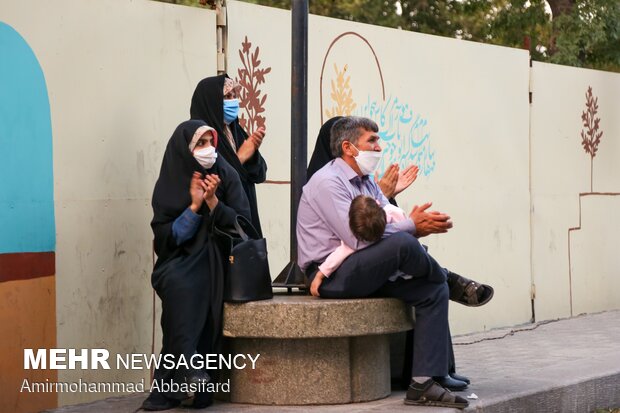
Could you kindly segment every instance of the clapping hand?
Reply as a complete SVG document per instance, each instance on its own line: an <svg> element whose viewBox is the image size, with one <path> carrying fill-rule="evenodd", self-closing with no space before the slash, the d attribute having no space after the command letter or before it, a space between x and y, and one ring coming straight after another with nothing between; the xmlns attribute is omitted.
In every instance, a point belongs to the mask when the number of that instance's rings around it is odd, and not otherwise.
<svg viewBox="0 0 620 413"><path fill-rule="evenodd" d="M431 234L447 232L453 225L449 215L435 211L425 212L433 203L426 203L421 206L414 206L410 215L410 217L414 222L416 229L416 237L420 238Z"/></svg>
<svg viewBox="0 0 620 413"><path fill-rule="evenodd" d="M404 169L405 170L400 171L398 177L398 181L396 184L394 196L399 194L407 188L416 180L419 170L418 166L414 165L410 165Z"/></svg>
<svg viewBox="0 0 620 413"><path fill-rule="evenodd" d="M252 140L255 145L257 150L260 147L265 136L265 127L259 127L257 130L252 133L248 139Z"/></svg>
<svg viewBox="0 0 620 413"><path fill-rule="evenodd" d="M189 193L190 191L191 202L190 209L195 213L197 213L202 205L204 199L204 195L205 191L202 184L202 175L198 172L194 172L191 179Z"/></svg>
<svg viewBox="0 0 620 413"><path fill-rule="evenodd" d="M261 145L265 135L265 127L260 127L245 140L239 148L237 152L237 155L241 163L243 164L250 158L251 158Z"/></svg>
<svg viewBox="0 0 620 413"><path fill-rule="evenodd" d="M205 175L205 179L201 181L201 185L204 190L204 194L203 196L204 200L211 211L217 206L218 200L217 196L215 194L217 188L221 182L218 175L213 174Z"/></svg>
<svg viewBox="0 0 620 413"><path fill-rule="evenodd" d="M377 171L375 174L375 181L379 186L384 195L388 198L393 198L396 194L395 190L399 179L399 165L395 163L388 166L383 175L381 179L379 180Z"/></svg>

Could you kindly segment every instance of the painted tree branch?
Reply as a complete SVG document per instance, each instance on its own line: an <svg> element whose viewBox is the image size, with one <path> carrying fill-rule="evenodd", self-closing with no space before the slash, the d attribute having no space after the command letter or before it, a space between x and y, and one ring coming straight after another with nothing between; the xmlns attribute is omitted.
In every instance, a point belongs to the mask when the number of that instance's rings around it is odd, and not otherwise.
<svg viewBox="0 0 620 413"><path fill-rule="evenodd" d="M586 96L586 110L583 111L581 117L584 129L581 130L582 144L586 153L590 154L591 158L595 157L603 132L599 131L600 125L600 118L596 117L598 110L598 98L593 96L592 87L589 87Z"/></svg>
<svg viewBox="0 0 620 413"><path fill-rule="evenodd" d="M259 59L259 49L258 45L252 53L251 50L252 44L245 35L242 47L238 52L243 66L243 68L238 69L238 76L235 80L241 85L240 98L240 106L245 112L239 118L241 126L250 134L259 128L265 126L265 118L262 114L265 110L264 105L267 98L267 94L261 97L262 91L258 88L260 84L265 83L265 75L271 72L271 67L264 68L260 68L261 62Z"/></svg>
<svg viewBox="0 0 620 413"><path fill-rule="evenodd" d="M598 110L598 98L593 95L591 86L589 86L586 95L586 110L583 111L581 118L584 129L581 130L582 145L586 153L590 155L591 163L591 191L593 191L593 159L596 155L601 139L603 132L599 130L600 126L600 118L596 117Z"/></svg>

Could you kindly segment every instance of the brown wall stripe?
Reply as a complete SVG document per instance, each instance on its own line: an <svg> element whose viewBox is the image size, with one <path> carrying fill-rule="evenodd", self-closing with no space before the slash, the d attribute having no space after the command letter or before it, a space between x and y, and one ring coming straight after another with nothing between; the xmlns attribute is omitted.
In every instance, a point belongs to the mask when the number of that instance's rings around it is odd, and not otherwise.
<svg viewBox="0 0 620 413"><path fill-rule="evenodd" d="M55 275L55 252L44 252L30 253L14 253L0 254L0 282L30 279L48 276Z"/></svg>

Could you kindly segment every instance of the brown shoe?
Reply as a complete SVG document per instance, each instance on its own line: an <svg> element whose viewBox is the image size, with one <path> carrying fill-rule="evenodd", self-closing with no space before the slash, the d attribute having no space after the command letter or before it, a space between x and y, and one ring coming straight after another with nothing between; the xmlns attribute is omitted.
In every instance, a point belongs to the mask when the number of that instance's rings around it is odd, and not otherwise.
<svg viewBox="0 0 620 413"><path fill-rule="evenodd" d="M423 383L412 382L407 391L404 403L408 405L427 406L446 407L462 409L466 408L469 404L467 400L459 396L452 393L435 382L431 379L430 379Z"/></svg>

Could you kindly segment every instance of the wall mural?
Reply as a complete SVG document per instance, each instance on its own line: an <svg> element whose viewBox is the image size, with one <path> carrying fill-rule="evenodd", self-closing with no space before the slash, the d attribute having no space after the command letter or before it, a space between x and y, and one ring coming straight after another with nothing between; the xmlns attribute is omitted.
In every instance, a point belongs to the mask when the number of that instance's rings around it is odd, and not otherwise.
<svg viewBox="0 0 620 413"><path fill-rule="evenodd" d="M55 235L53 193L52 136L49 101L44 75L35 55L27 43L12 27L0 22L0 42L2 54L0 61L0 132L0 220L0 254L36 253L37 260L44 254L53 254L55 247ZM28 278L45 275L53 275L54 267L42 264L45 268L35 274L24 275ZM1 274L0 282L11 277L7 274ZM0 266L3 272L8 267ZM50 260L41 258L46 262Z"/></svg>
<svg viewBox="0 0 620 413"><path fill-rule="evenodd" d="M0 21L0 164L0 271L0 334L2 341L0 360L4 372L0 375L0 399L5 410L14 412L37 411L57 406L56 393L36 393L26 398L14 391L26 377L32 381L55 381L57 372L49 370L23 370L23 348L52 348L56 346L55 269L55 231L53 185L52 134L49 99L44 75L37 58L25 39L10 26Z"/></svg>
<svg viewBox="0 0 620 413"><path fill-rule="evenodd" d="M435 170L436 165L435 152L432 145L428 119L420 113L414 112L410 104L396 96L390 95L386 98L383 77L379 61L371 44L362 36L354 32L345 32L336 37L330 45L325 55L320 77L321 90L320 95L321 123L334 116L345 116L352 115L363 116L373 119L379 127L379 133L384 145L384 154L377 170L384 171L389 164L398 163L402 168L415 163L418 167L421 174L428 176ZM351 80L352 75L349 64L334 63L330 75L330 87L329 101L324 109L322 82L324 78L326 61L332 49L341 38L356 38L371 51L377 68L381 86L381 100L368 95L359 101L355 101ZM261 67L260 50L259 45L252 49L252 43L246 34L238 52L240 64L235 80L242 86L240 94L240 106L243 111L239 119L243 128L250 134L258 128L265 126L265 105L268 95L263 93L259 86L265 83L266 77L271 71L271 67Z"/></svg>
<svg viewBox="0 0 620 413"><path fill-rule="evenodd" d="M243 68L238 69L238 77L234 78L241 85L240 98L240 108L244 110L239 119L241 125L250 135L259 128L265 126L265 118L263 114L265 110L264 106L267 99L267 94L262 95L259 85L265 83L265 76L271 72L271 67L261 68L261 61L259 58L259 46L251 51L252 44L246 35L241 48L238 52Z"/></svg>
<svg viewBox="0 0 620 413"><path fill-rule="evenodd" d="M571 233L582 229L582 200L584 197L595 196L609 197L610 196L620 196L620 193L614 192L593 192L593 162L599 147L603 133L600 123L602 119L597 116L599 111L598 98L593 93L592 87L589 85L585 95L586 100L585 104L586 108L582 112L581 117L583 128L580 134L581 140L581 144L586 154L590 155L590 192L579 193L579 226L568 228L568 252L570 313L573 317L573 297L571 251Z"/></svg>
<svg viewBox="0 0 620 413"><path fill-rule="evenodd" d="M330 96L332 100L336 105L330 109L325 109L326 118L331 118L337 116L348 116L352 114L352 112L357 106L352 97L352 90L350 84L351 76L345 75L349 66L345 64L342 70L338 70L338 65L334 64L334 70L336 74L336 79L331 79L331 92Z"/></svg>
<svg viewBox="0 0 620 413"><path fill-rule="evenodd" d="M431 134L427 128L429 124L428 119L421 114L414 112L411 105L405 100L391 94L386 97L384 83L380 63L372 45L360 34L353 32L345 32L336 37L329 46L324 57L320 80L320 94L321 122L335 116L343 116L354 115L367 117L375 121L379 128L379 133L384 146L383 157L378 167L378 171L384 171L389 164L398 163L401 168L414 164L418 166L421 174L428 176L435 170L436 165L435 152L432 147ZM348 63L341 65L334 63L331 74L329 100L323 110L323 83L326 63L331 51L338 42L345 37L349 39L356 39L370 50L376 64L381 85L381 99L374 98L369 94L357 102L354 97L354 92L351 82L353 71ZM356 99L361 99L359 93Z"/></svg>
<svg viewBox="0 0 620 413"><path fill-rule="evenodd" d="M403 168L412 164L416 164L421 174L428 176L434 171L436 165L435 152L431 145L431 134L425 129L429 121L412 110L409 104L391 95L382 102L367 100L354 114L372 119L376 122L379 128L379 134L384 144L384 154L378 169L383 171L392 163L397 163Z"/></svg>
<svg viewBox="0 0 620 413"><path fill-rule="evenodd" d="M238 69L235 79L241 86L239 98L240 100L240 109L244 111L239 117L240 124L248 134L252 134L256 130L261 127L265 127L266 119L264 115L265 109L265 105L268 95L262 92L258 85L265 84L267 74L271 73L271 67L260 67L262 62L259 58L260 49L257 45L252 52L252 44L246 35L238 52L242 68ZM264 183L279 184L289 184L291 181L285 181L271 180L267 179Z"/></svg>
<svg viewBox="0 0 620 413"><path fill-rule="evenodd" d="M586 110L583 111L581 117L584 129L581 130L582 145L586 153L590 155L591 163L590 177L591 187L591 193L593 190L593 160L595 156L603 134L603 131L599 131L600 125L600 118L596 117L598 110L598 97L594 97L591 86L589 86L586 95Z"/></svg>

